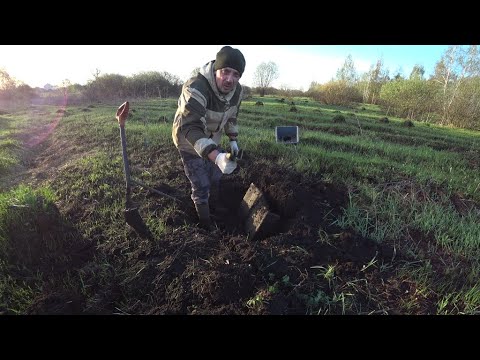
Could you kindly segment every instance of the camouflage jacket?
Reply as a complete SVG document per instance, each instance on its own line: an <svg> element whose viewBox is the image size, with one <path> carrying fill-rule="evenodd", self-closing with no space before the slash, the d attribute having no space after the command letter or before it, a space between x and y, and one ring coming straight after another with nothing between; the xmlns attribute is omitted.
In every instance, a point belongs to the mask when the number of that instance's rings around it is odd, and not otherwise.
<svg viewBox="0 0 480 360"><path fill-rule="evenodd" d="M237 84L236 88L226 95L219 93L215 81L214 61L210 61L201 68L199 74L191 78L183 85L182 92L178 100L178 107L174 119L172 131L172 136L175 146L181 151L206 158L209 153L219 146L223 129L230 140L235 140L238 134L237 117L242 99L243 91L241 85Z"/></svg>

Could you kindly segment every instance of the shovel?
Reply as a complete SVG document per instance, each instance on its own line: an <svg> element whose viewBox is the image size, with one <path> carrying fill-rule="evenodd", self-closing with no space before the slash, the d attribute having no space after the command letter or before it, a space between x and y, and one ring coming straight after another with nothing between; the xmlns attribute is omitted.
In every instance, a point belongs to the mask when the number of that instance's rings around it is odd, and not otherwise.
<svg viewBox="0 0 480 360"><path fill-rule="evenodd" d="M126 223L136 231L138 235L144 238L147 237L151 237L151 233L141 217L137 207L134 207L130 197L131 193L131 187L132 179L131 181L130 171L126 148L125 122L128 116L129 108L129 103L128 101L121 104L116 113L116 118L118 121L120 128L120 134L122 147L122 151L126 183L126 203L124 213Z"/></svg>

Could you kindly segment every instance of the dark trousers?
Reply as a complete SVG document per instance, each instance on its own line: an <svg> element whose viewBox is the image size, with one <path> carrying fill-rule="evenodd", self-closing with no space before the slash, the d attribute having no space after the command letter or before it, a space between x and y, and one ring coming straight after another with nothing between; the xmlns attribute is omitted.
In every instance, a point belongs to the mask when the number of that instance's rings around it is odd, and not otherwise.
<svg viewBox="0 0 480 360"><path fill-rule="evenodd" d="M220 180L223 174L216 164L211 161L191 154L180 151L181 158L183 163L185 173L191 184L191 198L195 204L203 204L208 203L211 188L218 188L219 186Z"/></svg>

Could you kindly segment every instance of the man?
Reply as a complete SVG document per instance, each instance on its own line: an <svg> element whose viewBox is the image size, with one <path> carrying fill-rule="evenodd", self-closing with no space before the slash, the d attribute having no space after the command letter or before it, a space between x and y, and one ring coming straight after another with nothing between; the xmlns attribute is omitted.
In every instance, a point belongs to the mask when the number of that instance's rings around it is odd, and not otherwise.
<svg viewBox="0 0 480 360"><path fill-rule="evenodd" d="M209 62L202 67L197 75L188 80L183 86L173 124L172 137L175 145L179 151L184 167L185 173L191 184L191 197L195 205L201 227L211 229L209 202L218 205L219 188L220 180L223 174L231 174L235 169L237 165L219 146L223 130L230 140L231 153L238 154L239 148L237 142L238 131L237 124L237 117L242 98L243 91L239 81L244 71L246 62L243 55L240 51L229 46L225 46L216 54L216 59Z"/></svg>

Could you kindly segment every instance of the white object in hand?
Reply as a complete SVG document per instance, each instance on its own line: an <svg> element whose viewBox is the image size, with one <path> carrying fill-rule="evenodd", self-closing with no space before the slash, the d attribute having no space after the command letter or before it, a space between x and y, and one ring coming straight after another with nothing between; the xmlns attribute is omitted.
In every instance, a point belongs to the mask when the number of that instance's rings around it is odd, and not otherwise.
<svg viewBox="0 0 480 360"><path fill-rule="evenodd" d="M219 153L216 158L215 160L215 164L219 167L223 174L231 174L235 169L237 165L238 164L234 161L230 160L227 158L227 153Z"/></svg>

